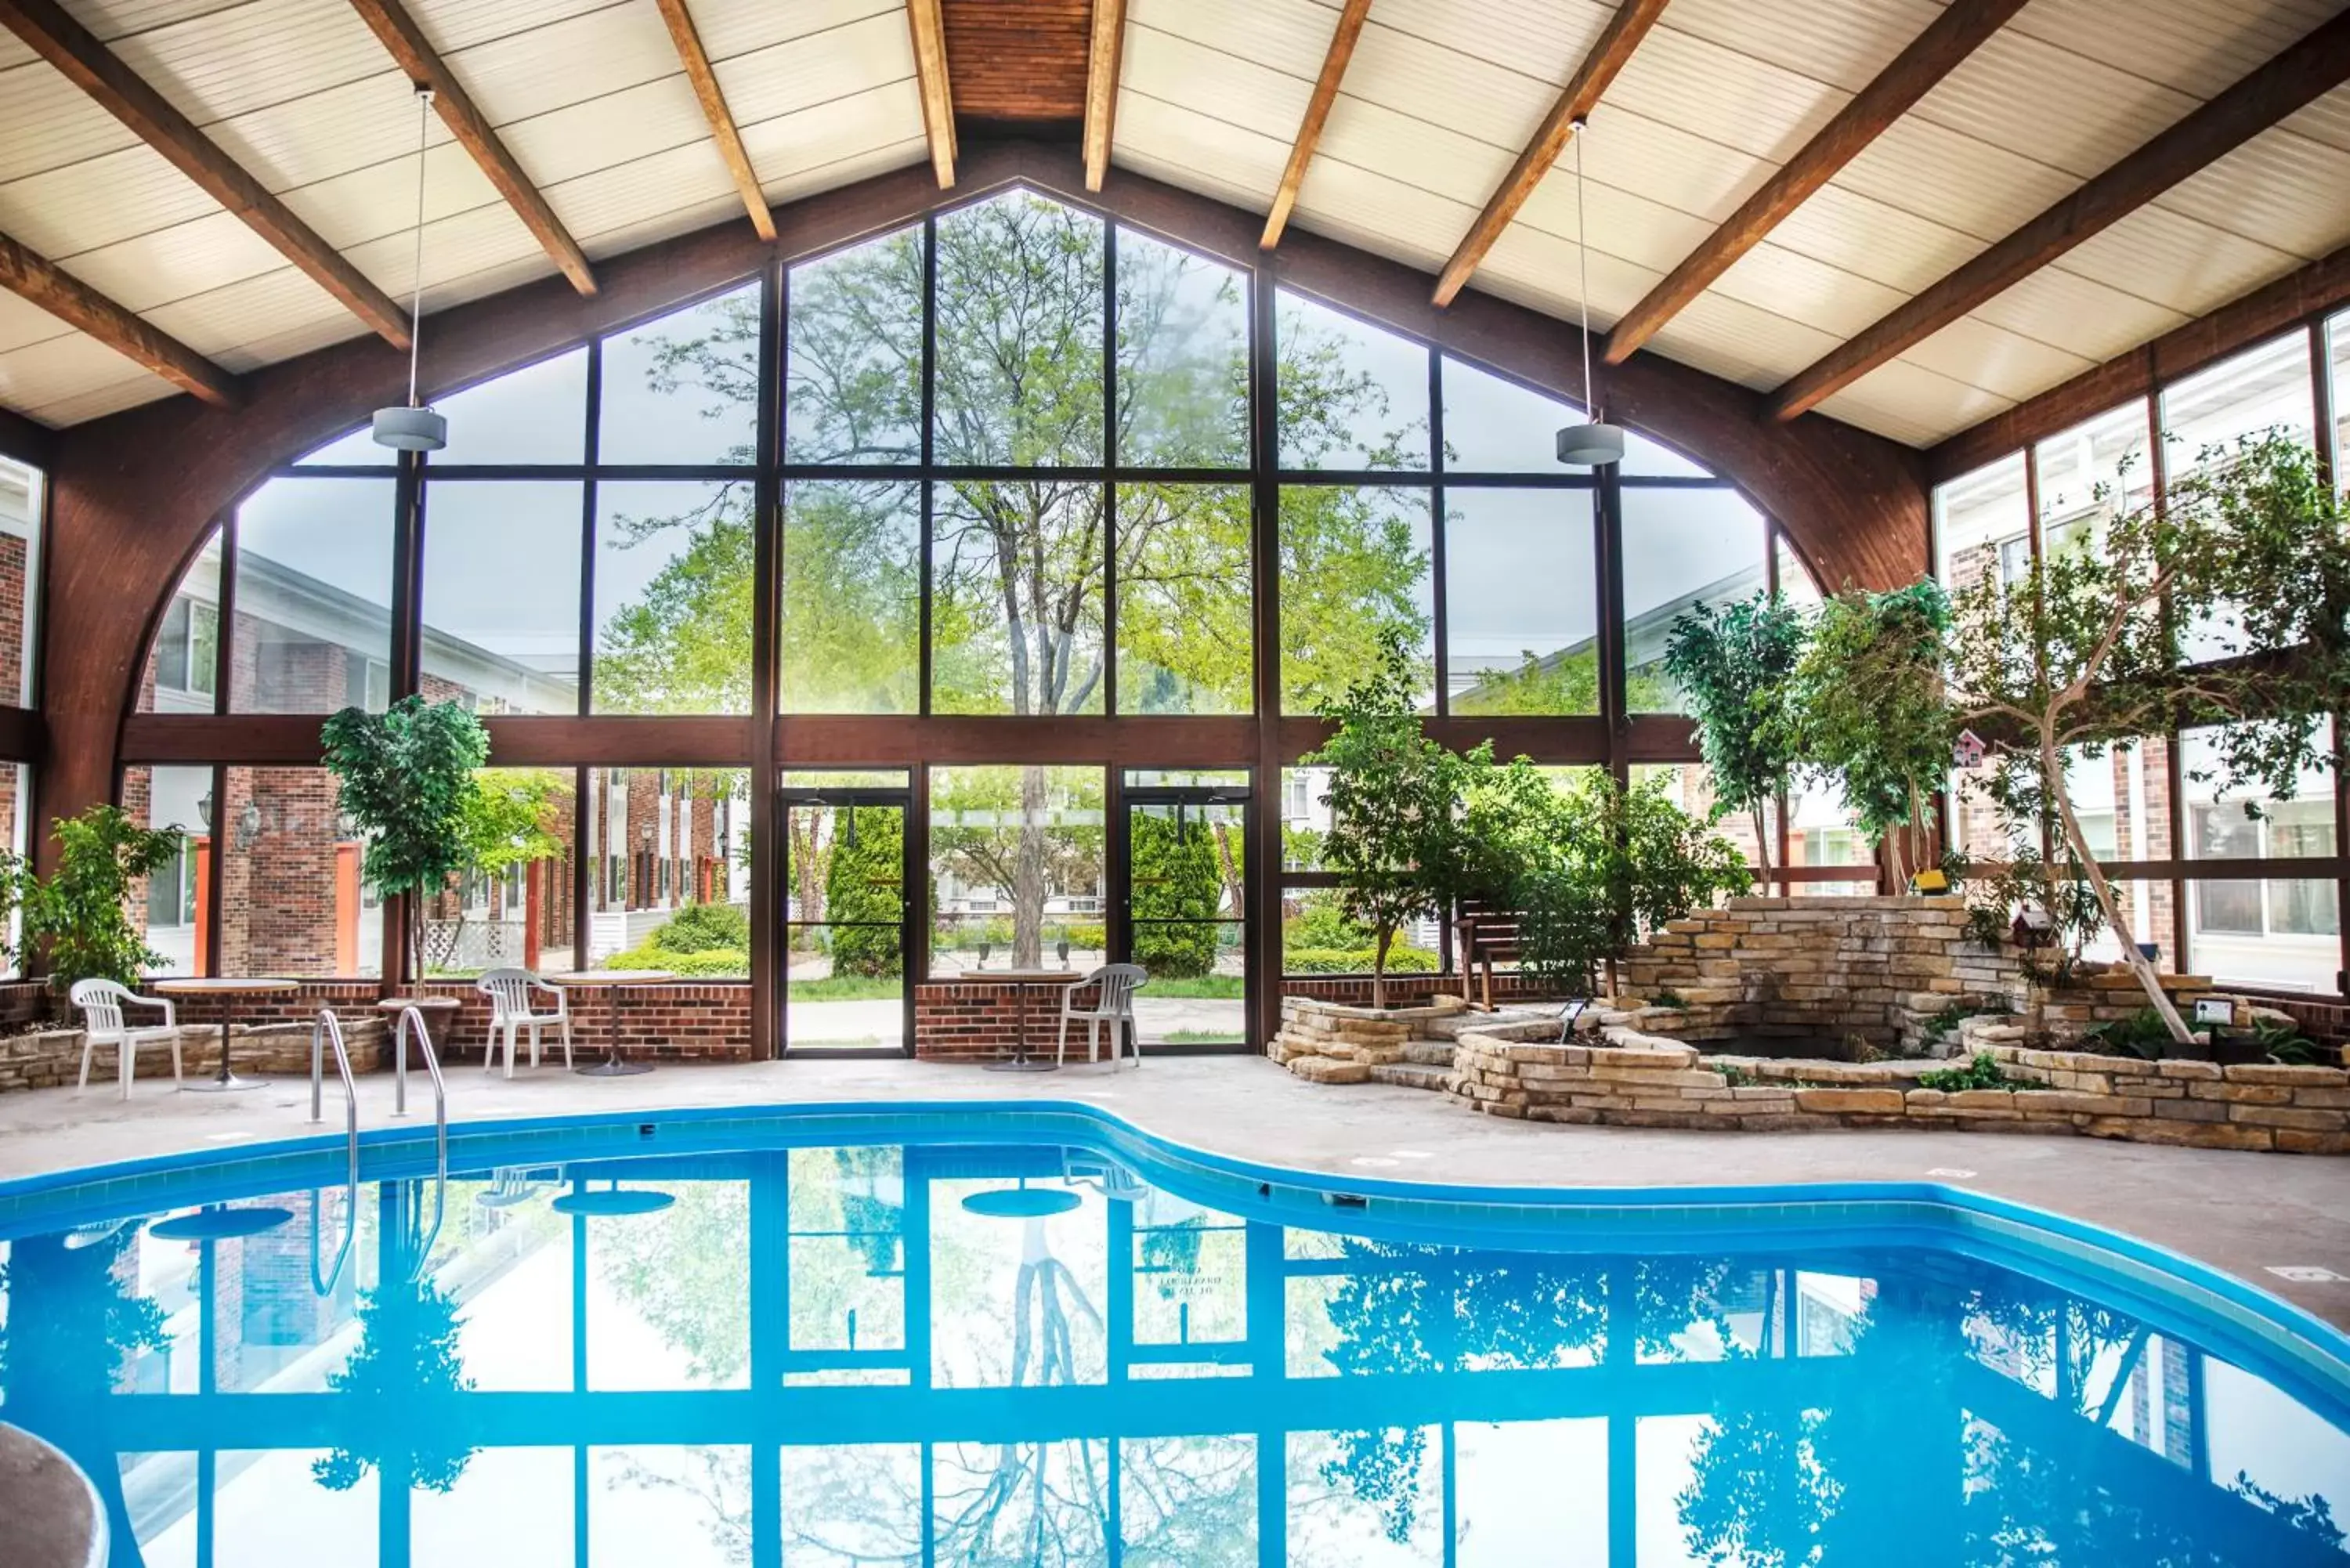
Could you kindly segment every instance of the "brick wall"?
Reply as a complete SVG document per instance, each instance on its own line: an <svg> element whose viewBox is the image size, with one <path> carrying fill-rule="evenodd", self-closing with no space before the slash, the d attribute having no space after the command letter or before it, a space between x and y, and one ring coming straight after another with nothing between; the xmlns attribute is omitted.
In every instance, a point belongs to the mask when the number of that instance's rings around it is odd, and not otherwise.
<svg viewBox="0 0 2350 1568"><path fill-rule="evenodd" d="M1020 1014L1019 991L1003 983L957 981L919 983L915 988L915 1041L918 1059L939 1061L992 1061L1014 1055ZM1032 986L1026 989L1026 1015L1031 1054L1051 1052L1062 996L1058 987ZM1098 993L1095 987L1077 987L1078 1005L1091 1005Z"/></svg>
<svg viewBox="0 0 2350 1568"><path fill-rule="evenodd" d="M1373 989L1369 975L1355 976L1293 976L1283 979L1280 994L1288 998L1302 998L1368 1007ZM1417 973L1388 976L1385 989L1389 1002L1418 1002L1438 994L1460 995L1463 981L1459 974ZM1514 971L1496 969L1493 977L1493 998L1497 1004L1513 1001L1555 1000L1555 987L1545 987ZM1481 975L1471 983L1472 993L1482 1002L1484 983Z"/></svg>

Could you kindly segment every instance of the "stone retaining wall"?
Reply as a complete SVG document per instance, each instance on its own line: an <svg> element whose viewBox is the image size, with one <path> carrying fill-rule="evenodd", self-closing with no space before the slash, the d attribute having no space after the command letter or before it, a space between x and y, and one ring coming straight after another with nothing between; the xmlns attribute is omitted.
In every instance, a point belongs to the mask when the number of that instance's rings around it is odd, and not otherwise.
<svg viewBox="0 0 2350 1568"><path fill-rule="evenodd" d="M0 1038L0 1092L73 1085L78 1077L85 1034L78 1028L38 1031ZM281 1022L234 1026L231 1044L232 1065L239 1073L307 1078L310 1069L311 1023ZM355 1074L388 1069L390 1060L385 1022L371 1012L366 1015L342 1014L346 1045ZM218 1023L182 1023L179 1029L183 1074L189 1079L215 1073L220 1059ZM172 1056L168 1040L141 1043L137 1054L135 1078L141 1081L172 1076ZM89 1092L117 1092L119 1052L108 1045L93 1054Z"/></svg>
<svg viewBox="0 0 2350 1568"><path fill-rule="evenodd" d="M1286 997L1282 1005L1282 1026L1267 1048L1271 1059L1297 1076L1316 1083L1343 1084L1367 1082L1374 1068L1401 1063L1410 1040L1451 1033L1449 1025L1469 1016L1467 1004L1455 995L1432 995L1424 1005L1378 1010L1310 998Z"/></svg>
<svg viewBox="0 0 2350 1568"><path fill-rule="evenodd" d="M1683 1041L1645 1033L1627 1012L1586 1013L1574 1044L1559 1044L1555 1023L1544 1021L1461 1031L1447 1092L1470 1108L1492 1116L1563 1123L1702 1129L1797 1130L1847 1127L1912 1127L2099 1137L2149 1143L2315 1154L2350 1154L2350 1071L2339 1066L2230 1065L2030 1049L2012 1043L2022 1032L2013 1022L1978 1017L1959 1026L1962 1052L1987 1051L2018 1086L1947 1092L1920 1086L1918 1079L1939 1064L1926 1061L1831 1062L1700 1054Z"/></svg>

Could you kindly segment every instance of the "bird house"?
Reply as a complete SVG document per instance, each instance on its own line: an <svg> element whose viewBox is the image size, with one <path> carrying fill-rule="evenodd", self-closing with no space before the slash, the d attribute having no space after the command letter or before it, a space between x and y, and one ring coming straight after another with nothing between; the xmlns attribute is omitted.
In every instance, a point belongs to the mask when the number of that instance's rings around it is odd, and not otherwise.
<svg viewBox="0 0 2350 1568"><path fill-rule="evenodd" d="M2047 912L2042 909L2026 908L2018 911L2012 923L2011 937L2017 947L2023 949L2040 949L2053 945L2055 939L2054 920Z"/></svg>
<svg viewBox="0 0 2350 1568"><path fill-rule="evenodd" d="M1960 770L1970 769L1980 764L1987 753L1987 744L1970 730L1963 730L1955 740L1952 746L1953 766Z"/></svg>

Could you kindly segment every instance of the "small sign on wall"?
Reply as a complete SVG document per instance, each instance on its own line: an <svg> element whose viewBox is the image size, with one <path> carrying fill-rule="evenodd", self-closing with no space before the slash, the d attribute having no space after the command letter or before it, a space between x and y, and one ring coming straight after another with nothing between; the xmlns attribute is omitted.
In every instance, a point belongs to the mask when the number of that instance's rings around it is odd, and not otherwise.
<svg viewBox="0 0 2350 1568"><path fill-rule="evenodd" d="M2229 1025L2232 1023L2234 1016L2234 1005L2231 1001L2222 998L2204 998L2198 1001L2195 1007L2195 1022L2199 1024Z"/></svg>

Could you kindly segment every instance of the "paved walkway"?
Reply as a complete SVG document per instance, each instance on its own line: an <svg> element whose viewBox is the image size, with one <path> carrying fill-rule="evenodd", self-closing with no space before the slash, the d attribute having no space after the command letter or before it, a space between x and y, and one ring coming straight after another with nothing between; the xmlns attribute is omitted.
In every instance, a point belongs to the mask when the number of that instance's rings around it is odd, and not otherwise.
<svg viewBox="0 0 2350 1568"><path fill-rule="evenodd" d="M2320 1267L2350 1277L2350 1159L2171 1148L2071 1137L1891 1130L1744 1134L1531 1125L1474 1116L1433 1093L1379 1085L1308 1085L1258 1057L1154 1058L1139 1069L1079 1068L1026 1078L902 1059L666 1065L650 1075L597 1080L545 1069L506 1080L464 1066L450 1074L452 1120L470 1122L597 1110L871 1101L1073 1100L1098 1105L1161 1137L1204 1150L1323 1172L1435 1182L1608 1188L1840 1180L1948 1180L2085 1220L2199 1257L2350 1329L2350 1282L2292 1282L2267 1272L2272 1266ZM307 1081L285 1080L233 1096L180 1094L142 1080L128 1105L105 1091L44 1090L0 1096L0 1178L307 1134ZM380 1126L390 1110L390 1077L375 1074L360 1082L363 1126Z"/></svg>

